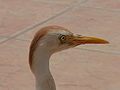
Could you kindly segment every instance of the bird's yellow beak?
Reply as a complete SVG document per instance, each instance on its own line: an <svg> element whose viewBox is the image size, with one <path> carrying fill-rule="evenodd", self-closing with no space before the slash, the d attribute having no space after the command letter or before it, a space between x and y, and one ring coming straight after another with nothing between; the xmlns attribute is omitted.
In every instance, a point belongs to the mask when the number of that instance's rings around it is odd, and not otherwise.
<svg viewBox="0 0 120 90"><path fill-rule="evenodd" d="M88 36L76 35L72 35L70 41L71 43L75 45L86 44L108 44L109 42L103 39L95 37Z"/></svg>

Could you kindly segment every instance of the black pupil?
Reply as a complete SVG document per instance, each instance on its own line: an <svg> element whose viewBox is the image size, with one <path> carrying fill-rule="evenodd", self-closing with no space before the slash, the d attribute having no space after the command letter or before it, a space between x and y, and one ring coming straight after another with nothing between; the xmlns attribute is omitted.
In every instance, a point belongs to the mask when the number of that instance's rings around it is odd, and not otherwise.
<svg viewBox="0 0 120 90"><path fill-rule="evenodd" d="M61 39L64 40L65 38L65 36L62 36Z"/></svg>

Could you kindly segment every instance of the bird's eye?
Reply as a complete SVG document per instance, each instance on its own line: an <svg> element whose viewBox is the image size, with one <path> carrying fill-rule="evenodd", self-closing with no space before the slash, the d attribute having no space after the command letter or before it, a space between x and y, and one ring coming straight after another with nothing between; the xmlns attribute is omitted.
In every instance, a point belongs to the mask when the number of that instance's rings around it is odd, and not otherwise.
<svg viewBox="0 0 120 90"><path fill-rule="evenodd" d="M64 36L63 34L60 38L60 40L64 41L66 38L65 34Z"/></svg>

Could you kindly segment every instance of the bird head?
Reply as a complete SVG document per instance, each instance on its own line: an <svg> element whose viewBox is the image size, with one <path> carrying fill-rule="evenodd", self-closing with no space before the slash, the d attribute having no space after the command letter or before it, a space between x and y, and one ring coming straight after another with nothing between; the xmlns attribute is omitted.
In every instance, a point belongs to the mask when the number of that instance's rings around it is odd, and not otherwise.
<svg viewBox="0 0 120 90"><path fill-rule="evenodd" d="M68 30L62 27L58 26L47 26L49 27L45 27L41 29L41 30L37 32L36 37L37 35L38 39L37 43L38 47L44 47L48 49L49 50L54 53L55 52L56 52L66 49L80 45L85 44L107 44L108 42L108 41L98 38L89 36L85 36L77 34L74 34ZM36 39L36 38L37 37L33 38Z"/></svg>
<svg viewBox="0 0 120 90"><path fill-rule="evenodd" d="M30 49L30 58L31 58L33 53L35 49L40 47L45 48L50 52L54 53L59 51L74 47L79 45L88 44L106 44L109 42L105 40L102 40L104 39L89 36L85 36L76 34L74 34L68 30L63 27L57 26L47 26L49 27L45 27L38 31L35 36L31 44Z"/></svg>

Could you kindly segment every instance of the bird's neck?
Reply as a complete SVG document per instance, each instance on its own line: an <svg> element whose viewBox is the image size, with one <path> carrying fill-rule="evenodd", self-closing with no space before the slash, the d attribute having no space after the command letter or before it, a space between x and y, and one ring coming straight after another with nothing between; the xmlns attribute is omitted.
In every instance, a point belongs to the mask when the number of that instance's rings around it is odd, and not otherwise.
<svg viewBox="0 0 120 90"><path fill-rule="evenodd" d="M52 53L46 48L40 48L40 47L36 49L34 53L33 62L34 63L32 67L32 70L35 76L36 80L36 90L56 90L55 87L54 81L52 76L50 72L49 65L49 59Z"/></svg>

